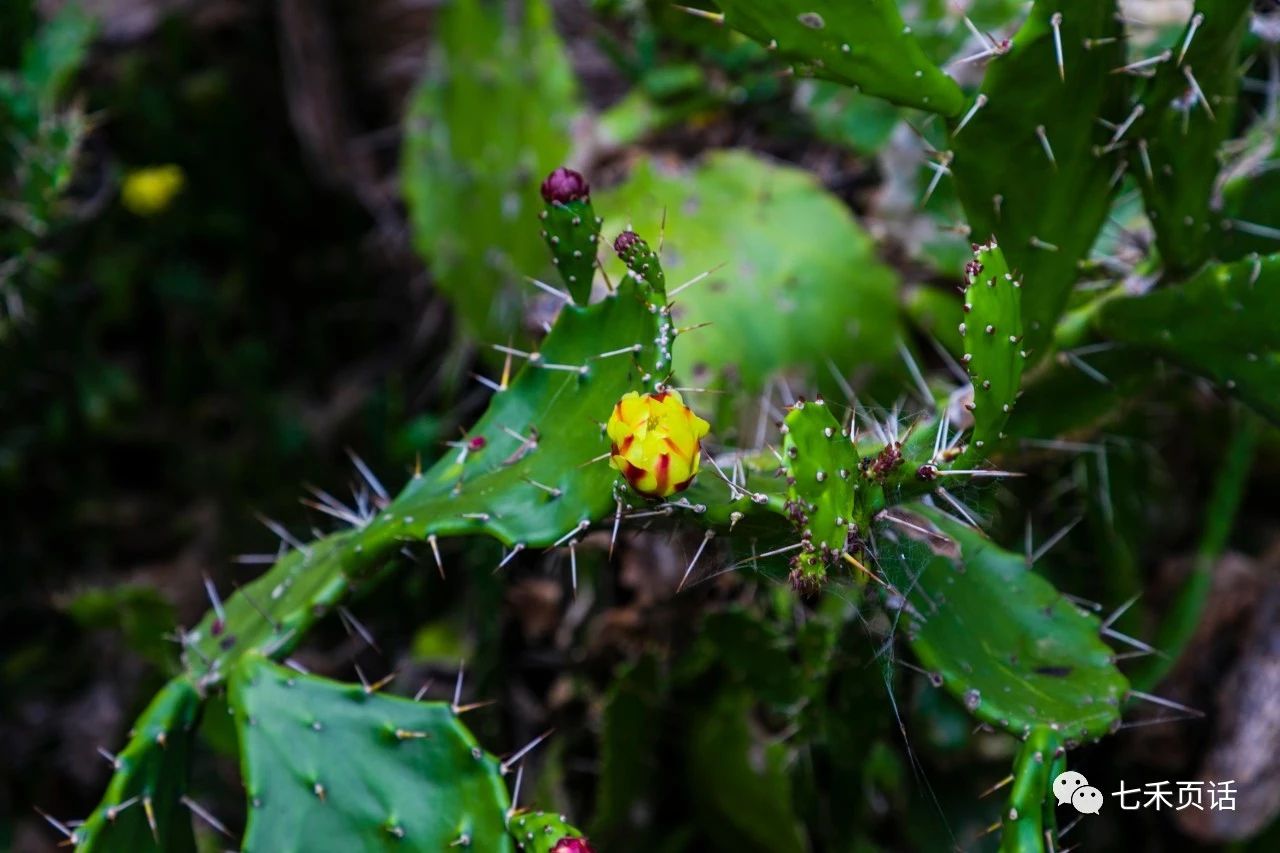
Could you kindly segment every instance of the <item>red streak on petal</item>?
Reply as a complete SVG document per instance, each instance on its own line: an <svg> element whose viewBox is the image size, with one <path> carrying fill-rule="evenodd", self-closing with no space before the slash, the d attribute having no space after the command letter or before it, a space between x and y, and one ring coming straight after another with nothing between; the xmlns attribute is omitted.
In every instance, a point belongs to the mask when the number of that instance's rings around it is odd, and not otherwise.
<svg viewBox="0 0 1280 853"><path fill-rule="evenodd" d="M669 481L670 455L665 453L659 454L655 471L656 487L656 492L660 495L666 495Z"/></svg>

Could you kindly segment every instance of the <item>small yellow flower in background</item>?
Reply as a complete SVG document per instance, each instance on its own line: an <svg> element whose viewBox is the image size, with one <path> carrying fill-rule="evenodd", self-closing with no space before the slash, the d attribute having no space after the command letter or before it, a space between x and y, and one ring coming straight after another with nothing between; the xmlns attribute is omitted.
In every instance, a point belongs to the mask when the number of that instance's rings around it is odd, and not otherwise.
<svg viewBox="0 0 1280 853"><path fill-rule="evenodd" d="M622 473L635 491L647 497L664 498L687 488L700 468L700 441L708 432L709 424L686 407L678 391L668 390L653 394L640 395L629 391L616 405L606 427L612 445L610 464Z"/></svg>
<svg viewBox="0 0 1280 853"><path fill-rule="evenodd" d="M122 188L122 200L126 209L139 216L150 217L164 211L185 185L185 175L181 167L174 164L166 164L133 170L125 176Z"/></svg>

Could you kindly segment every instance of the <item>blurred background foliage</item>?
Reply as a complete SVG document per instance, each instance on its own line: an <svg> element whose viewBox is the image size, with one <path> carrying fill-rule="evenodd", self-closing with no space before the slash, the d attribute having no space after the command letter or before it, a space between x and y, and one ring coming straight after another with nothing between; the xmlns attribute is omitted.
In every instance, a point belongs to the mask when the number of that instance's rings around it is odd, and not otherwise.
<svg viewBox="0 0 1280 853"><path fill-rule="evenodd" d="M920 165L931 131L923 117L821 81L787 78L760 46L657 0L275 2L162 0L6 1L0 8L0 600L0 849L53 849L32 804L59 814L87 814L109 774L96 749L118 743L142 703L175 665L174 625L191 625L205 608L204 577L226 588L251 579L274 542L257 513L301 530L323 521L297 500L305 483L339 493L353 480L347 448L396 485L476 417L488 394L468 374L500 364L483 344L536 338L556 304L524 280L549 274L534 218L540 176L566 160L591 175L608 237L628 224L667 242L671 285L716 270L677 300L679 325L714 324L682 341L676 364L724 435L757 431L756 395L791 388L839 394L845 380L887 408L909 381L899 341L928 366L945 369L954 341L955 285L969 247L953 186ZM576 599L565 586L563 557L528 555L496 578L497 545L471 541L446 548L447 581L429 560L359 603L378 648L329 623L300 655L313 670L351 680L352 664L448 695L459 660L467 660L469 692L496 702L469 721L495 751L557 728L529 781L537 801L574 815L605 851L976 850L999 805L978 795L1006 773L1016 743L973 726L961 708L877 647L885 626L866 623L838 586L811 609L782 587L725 576L677 599L671 593L697 541L679 533L628 537L613 561L584 548ZM1233 708L1224 673L1241 672L1274 630L1261 603L1278 597L1280 440L1185 374L1132 375L1123 355L1101 352L1087 366L1050 363L1010 427L1019 435L1079 435L1088 452L1043 451L1033 478L966 496L999 520L997 542L1021 541L1023 506L1037 544L1073 523L1048 562L1056 585L1113 607L1143 594L1115 627L1147 637L1205 553L1201 533L1216 507L1204 499L1236 444L1248 441L1240 514L1190 655L1165 675L1164 694L1211 710L1209 721L1134 729L1080 754L1090 778L1193 778L1209 756L1229 775L1235 749L1280 750L1280 736L1243 746L1222 735L1222 721L1275 708ZM1262 798L1236 827L1208 827L1145 811L1080 829L1089 849L1276 849L1275 803ZM975 49L964 13L982 30L1007 32L1023 4L1006 0L906 2L924 48L939 64ZM210 708L195 792L233 828L243 823L231 728ZM1280 229L1271 173L1224 187L1230 216ZM1117 256L1149 243L1132 196L1117 203L1098 249ZM1256 41L1250 114L1260 113L1275 45ZM1158 34L1177 31L1179 2L1131 3ZM1276 248L1266 231L1228 234L1229 256ZM1252 143L1271 156L1275 125Z"/></svg>

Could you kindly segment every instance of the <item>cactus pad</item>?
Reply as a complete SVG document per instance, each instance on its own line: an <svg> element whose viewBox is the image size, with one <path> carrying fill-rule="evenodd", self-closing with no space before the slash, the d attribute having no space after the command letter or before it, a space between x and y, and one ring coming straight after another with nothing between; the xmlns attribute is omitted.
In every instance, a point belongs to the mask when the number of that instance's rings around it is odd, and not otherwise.
<svg viewBox="0 0 1280 853"><path fill-rule="evenodd" d="M981 533L928 506L916 504L893 509L894 516L904 518L912 527L885 522L878 528L879 564L900 592L901 625L922 665L977 718L1021 737L1044 726L1071 743L1098 738L1120 723L1120 706L1129 684L1113 663L1113 651L1099 639L1100 622L1071 604L1045 580L1030 570L1022 557L1000 549ZM914 528L931 529L927 535Z"/></svg>
<svg viewBox="0 0 1280 853"><path fill-rule="evenodd" d="M828 567L845 550L851 530L856 529L854 502L859 479L858 453L846 432L820 398L811 402L799 401L788 410L784 421L783 454L787 480L787 515L800 531L802 547L793 561L793 581L799 585L812 586L823 582Z"/></svg>
<svg viewBox="0 0 1280 853"><path fill-rule="evenodd" d="M963 108L963 95L957 84L930 61L901 17L895 0L716 0L729 26L776 51L783 58L796 64L797 73L836 81L897 104L952 116Z"/></svg>
<svg viewBox="0 0 1280 853"><path fill-rule="evenodd" d="M1177 273L1195 271L1207 258L1216 224L1209 208L1219 170L1219 148L1231 133L1239 85L1238 54L1253 4L1248 0L1197 0L1195 16L1177 42L1180 56L1159 65L1140 100L1143 112L1127 135L1135 140L1129 147L1130 172L1139 180L1165 269Z"/></svg>
<svg viewBox="0 0 1280 853"><path fill-rule="evenodd" d="M951 169L974 237L996 236L1009 265L1031 283L1021 297L1027 350L1033 359L1042 355L1077 276L1077 261L1088 252L1109 211L1115 165L1111 158L1097 156L1111 136L1095 119L1124 119L1124 76L1110 73L1124 64L1123 36L1115 0L1079 0L1069 3L1039 1L1014 37L1011 49L988 66L981 93L982 101L963 126L953 126ZM1054 22L1058 23L1064 63L1061 78L1057 67Z"/></svg>
<svg viewBox="0 0 1280 853"><path fill-rule="evenodd" d="M504 337L517 326L517 303L510 295L515 288L527 289L522 277L549 271L544 247L534 224L541 202L529 180L561 163L568 154L571 118L578 108L572 70L551 19L550 4L543 0L523 3L518 14L508 15L506 5L490 0L455 0L442 7L435 25L436 44L423 79L408 105L402 154L401 178L416 248L429 262L434 286L451 298L455 310L471 334Z"/></svg>
<svg viewBox="0 0 1280 853"><path fill-rule="evenodd" d="M367 851L443 851L455 846L498 853L515 849L505 827L508 794L497 759L483 751L446 702L420 702L368 692L366 688L297 673L254 655L242 659L230 681L228 697L239 735L243 776L249 807L242 848L246 853L320 850Z"/></svg>
<svg viewBox="0 0 1280 853"><path fill-rule="evenodd" d="M963 360L973 384L973 399L969 406L975 419L970 447L978 454L983 454L1003 436L1004 425L1016 403L1025 356L1022 349L1023 329L1021 313L1022 282L1011 273L1003 254L994 240L974 247L974 259L966 266L965 314L961 329L964 346Z"/></svg>
<svg viewBox="0 0 1280 853"><path fill-rule="evenodd" d="M188 782L190 743L200 708L200 698L188 680L179 678L171 681L157 695L136 722L129 743L115 758L116 770L98 808L75 832L76 849L82 853L184 853L195 850L190 813L181 803Z"/></svg>
<svg viewBox="0 0 1280 853"><path fill-rule="evenodd" d="M1211 379L1276 423L1280 423L1280 328L1275 319L1280 316L1280 254L1209 266L1185 284L1158 289L1144 295L1111 299L1103 305L1094 319L1100 332L1108 337L1153 351Z"/></svg>
<svg viewBox="0 0 1280 853"><path fill-rule="evenodd" d="M621 282L617 294L588 307L566 306L535 359L517 374L508 389L495 393L488 411L466 435L464 452L450 452L431 469L410 481L399 497L361 527L332 535L286 554L269 571L226 600L222 614L212 612L185 638L186 663L205 686L219 681L236 657L250 650L277 658L288 652L310 625L344 598L354 584L370 581L406 541L426 541L431 537L487 535L513 547L545 547L562 540L613 509L613 487L618 477L605 460L590 461L610 450L601 425L624 392L646 390L663 377L656 372L670 363L670 323L661 294L634 281Z"/></svg>
<svg viewBox="0 0 1280 853"><path fill-rule="evenodd" d="M508 829L518 848L526 853L591 853L591 849L582 833L567 822L564 816L543 811L523 811L511 815L508 820Z"/></svg>
<svg viewBox="0 0 1280 853"><path fill-rule="evenodd" d="M590 299L602 220L597 217L591 203L589 186L581 174L560 166L543 181L541 192L545 205L542 214L542 234L551 252L553 261L575 302L585 305Z"/></svg>

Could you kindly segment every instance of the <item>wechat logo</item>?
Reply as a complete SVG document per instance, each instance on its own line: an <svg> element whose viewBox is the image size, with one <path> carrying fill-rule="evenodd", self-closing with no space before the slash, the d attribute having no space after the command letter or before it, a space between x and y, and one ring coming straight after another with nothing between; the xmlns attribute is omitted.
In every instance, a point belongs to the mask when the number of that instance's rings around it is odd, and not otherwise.
<svg viewBox="0 0 1280 853"><path fill-rule="evenodd" d="M1089 785L1085 775L1075 771L1065 771L1057 776L1051 785L1059 805L1069 804L1082 814L1098 814L1103 802L1103 793L1097 788Z"/></svg>

